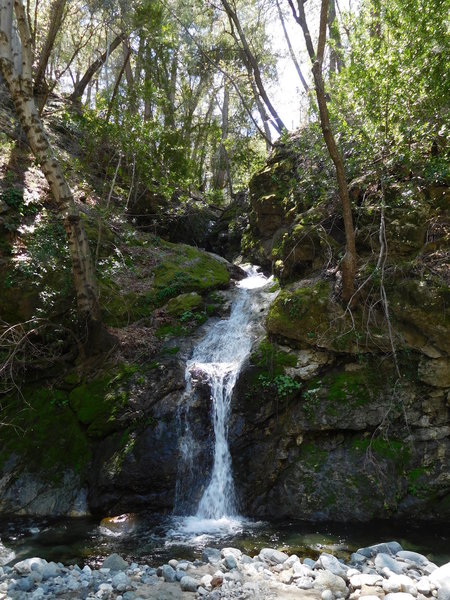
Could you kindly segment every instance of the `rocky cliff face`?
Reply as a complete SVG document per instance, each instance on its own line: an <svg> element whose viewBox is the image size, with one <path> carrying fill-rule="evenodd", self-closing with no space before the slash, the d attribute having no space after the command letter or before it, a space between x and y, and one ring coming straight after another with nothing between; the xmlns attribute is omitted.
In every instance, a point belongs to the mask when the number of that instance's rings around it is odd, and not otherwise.
<svg viewBox="0 0 450 600"><path fill-rule="evenodd" d="M450 445L448 273L446 267L448 223L444 208L450 195L444 183L430 183L420 176L394 177L382 185L374 172L351 183L359 259L357 305L351 309L340 304L339 260L343 253L343 232L337 199L329 189L316 191L316 199L306 184L312 181L311 168L300 154L301 139L294 138L275 149L266 166L251 182L251 226L243 241L248 253L278 274L284 287L268 312L266 323L268 338L255 353L236 390L231 432L233 459L240 487L243 512L259 516L284 516L304 519L367 520L377 517L411 517L445 519L450 515ZM379 228L384 219L385 231Z"/></svg>

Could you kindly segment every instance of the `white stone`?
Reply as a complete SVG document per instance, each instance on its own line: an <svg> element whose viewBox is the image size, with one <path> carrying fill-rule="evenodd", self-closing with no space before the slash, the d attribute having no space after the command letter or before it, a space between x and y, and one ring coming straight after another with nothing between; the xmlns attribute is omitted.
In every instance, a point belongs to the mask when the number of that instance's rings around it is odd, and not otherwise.
<svg viewBox="0 0 450 600"><path fill-rule="evenodd" d="M333 592L329 589L325 589L327 590L323 590L321 596L322 600L334 600L334 596Z"/></svg>
<svg viewBox="0 0 450 600"><path fill-rule="evenodd" d="M383 578L379 575L359 573L350 577L350 583L353 588L360 588L364 585L373 586L383 583Z"/></svg>
<svg viewBox="0 0 450 600"><path fill-rule="evenodd" d="M272 565L284 563L290 557L286 553L279 551L275 549L268 548L264 548L259 552L259 557L264 561Z"/></svg>
<svg viewBox="0 0 450 600"><path fill-rule="evenodd" d="M347 592L347 587L345 581L341 577L334 574L328 571L324 571L318 573L314 583L314 588L322 590L326 589L330 589L333 593L340 592Z"/></svg>
<svg viewBox="0 0 450 600"><path fill-rule="evenodd" d="M242 555L242 551L238 549L230 547L229 547L221 549L221 554L223 558L224 558L231 555L232 556L236 559L239 559Z"/></svg>

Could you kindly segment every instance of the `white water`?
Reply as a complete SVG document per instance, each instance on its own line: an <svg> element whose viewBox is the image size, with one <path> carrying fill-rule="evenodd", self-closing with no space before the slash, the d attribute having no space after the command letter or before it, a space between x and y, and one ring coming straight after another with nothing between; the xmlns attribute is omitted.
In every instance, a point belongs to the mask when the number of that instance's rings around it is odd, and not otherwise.
<svg viewBox="0 0 450 600"><path fill-rule="evenodd" d="M257 291L269 283L268 279L259 273L255 267L249 266L245 269L248 274L247 278L238 283L230 317L216 322L210 327L205 336L196 347L186 369L187 395L191 392L193 378L205 378L210 389L210 398L212 405L212 417L214 432L214 450L212 471L194 516L184 518L177 527L178 532L190 535L197 533L215 534L236 532L243 525L237 511L231 457L228 442L228 425L232 395L241 367L251 351L253 339L253 331L262 306L263 296L274 295ZM186 471L192 472L196 441L191 439L187 419L181 445L181 450Z"/></svg>

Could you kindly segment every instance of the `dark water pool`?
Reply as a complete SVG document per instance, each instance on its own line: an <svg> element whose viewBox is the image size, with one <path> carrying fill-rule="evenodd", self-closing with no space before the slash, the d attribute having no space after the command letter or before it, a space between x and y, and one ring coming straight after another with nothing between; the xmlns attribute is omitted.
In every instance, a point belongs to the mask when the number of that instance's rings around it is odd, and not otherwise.
<svg viewBox="0 0 450 600"><path fill-rule="evenodd" d="M380 542L396 540L406 549L417 551L426 555L434 562L440 565L450 560L450 528L426 523L405 523L379 522L367 524L352 524L289 522L271 523L236 520L227 522L214 528L198 527L198 522L160 515L140 513L136 515L127 515L115 520L102 521L84 518L54 520L22 517L0 518L0 540L5 548L15 552L13 562L35 555L56 562L98 565L104 557L113 552L119 553L130 561L144 562L154 566L161 564L171 558L199 558L204 546L233 546L241 549L248 554L255 555L261 547L275 547L300 556L315 558L322 552L328 552L345 559L358 548Z"/></svg>

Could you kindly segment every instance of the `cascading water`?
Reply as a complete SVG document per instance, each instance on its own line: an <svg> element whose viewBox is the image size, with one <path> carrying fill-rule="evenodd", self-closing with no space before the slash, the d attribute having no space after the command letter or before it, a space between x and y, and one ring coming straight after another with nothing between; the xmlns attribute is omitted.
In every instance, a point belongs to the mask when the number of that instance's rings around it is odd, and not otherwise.
<svg viewBox="0 0 450 600"><path fill-rule="evenodd" d="M273 299L273 294L261 294L257 290L267 285L269 280L259 273L255 267L249 266L244 269L249 276L237 284L236 296L233 302L230 317L217 321L211 325L206 334L194 350L192 357L187 363L186 372L187 393L185 397L187 401L192 390L192 380L200 378L209 385L212 408L212 417L214 433L214 445L212 469L208 483L201 498L194 518L197 523L207 520L217 523L225 518L236 517L237 513L231 458L228 442L228 425L232 395L241 368L251 349L260 311L264 302L268 301L267 295ZM181 452L184 463L183 473L192 468L196 442L192 439L189 427L189 418L184 418L185 431L181 441Z"/></svg>

